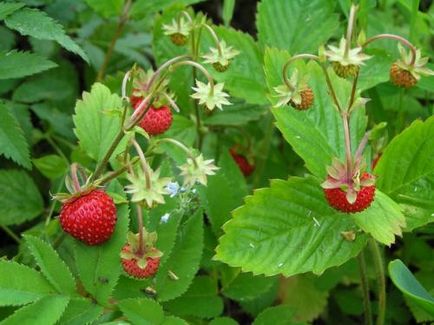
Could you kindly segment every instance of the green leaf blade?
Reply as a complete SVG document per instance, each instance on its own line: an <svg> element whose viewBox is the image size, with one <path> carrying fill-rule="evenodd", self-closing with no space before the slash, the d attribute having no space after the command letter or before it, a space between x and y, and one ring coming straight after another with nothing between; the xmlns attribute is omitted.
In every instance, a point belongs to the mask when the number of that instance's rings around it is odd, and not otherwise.
<svg viewBox="0 0 434 325"><path fill-rule="evenodd" d="M137 298L133 299L126 299L119 302L119 308L130 321L134 324L140 324L147 325L160 324L163 322L164 316L163 310L161 306L155 301L150 299L144 298Z"/></svg>

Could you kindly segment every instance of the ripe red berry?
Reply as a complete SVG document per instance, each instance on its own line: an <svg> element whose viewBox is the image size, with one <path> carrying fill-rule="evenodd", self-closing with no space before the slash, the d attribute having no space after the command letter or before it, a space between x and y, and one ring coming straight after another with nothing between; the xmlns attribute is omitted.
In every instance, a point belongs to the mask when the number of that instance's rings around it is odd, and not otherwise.
<svg viewBox="0 0 434 325"><path fill-rule="evenodd" d="M172 124L173 118L171 110L168 106L161 106L157 108L153 106L151 106L146 113L142 120L141 120L139 125L150 135L158 135L163 133L169 129ZM136 103L137 104L133 107L136 108L141 104L141 100Z"/></svg>
<svg viewBox="0 0 434 325"><path fill-rule="evenodd" d="M111 236L115 228L116 220L116 208L112 198L102 190L93 190L91 192L69 200L64 203L61 209L60 216L60 223L63 230L75 238L89 245L98 245L108 240Z"/></svg>
<svg viewBox="0 0 434 325"><path fill-rule="evenodd" d="M231 156L239 167L244 176L248 176L252 174L255 168L255 166L249 163L249 162L245 156L238 153L237 153L235 149L231 148L230 151Z"/></svg>
<svg viewBox="0 0 434 325"><path fill-rule="evenodd" d="M122 265L125 272L133 277L141 279L146 278L152 277L158 270L160 262L160 258L158 257L154 258L148 257L146 259L146 265L143 269L138 264L138 260L134 258L130 259L121 258ZM122 251L125 253L131 253L131 248L129 244L128 244L123 247Z"/></svg>
<svg viewBox="0 0 434 325"><path fill-rule="evenodd" d="M347 199L346 195L347 193L340 188L324 189L325 196L329 204L334 208L340 211L348 213L353 213L360 212L364 210L369 207L374 199L375 193L375 184L370 186L362 186L360 190L357 193L357 197L354 203L351 204ZM366 180L372 178L370 174L365 172L361 177L361 181Z"/></svg>

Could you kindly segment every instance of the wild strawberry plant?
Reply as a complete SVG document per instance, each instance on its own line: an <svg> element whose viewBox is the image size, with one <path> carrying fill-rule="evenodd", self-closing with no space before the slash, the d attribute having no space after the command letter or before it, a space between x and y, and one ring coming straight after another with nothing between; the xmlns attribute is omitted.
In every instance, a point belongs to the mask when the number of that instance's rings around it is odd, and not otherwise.
<svg viewBox="0 0 434 325"><path fill-rule="evenodd" d="M225 0L221 12L224 25L217 26L200 10L214 11L198 1L53 1L0 2L0 36L5 40L0 51L0 137L2 165L0 172L0 224L5 237L0 239L0 316L4 324L269 324L275 322L303 324L317 320L326 323L404 323L434 320L432 247L434 152L432 106L433 77L428 36L432 8L395 1L385 3L265 0L258 2L255 37L228 26L243 22L236 16L245 8L236 1ZM415 275L399 260L390 262L386 273L386 259L404 259ZM399 20L400 15L411 18L408 25Z"/></svg>

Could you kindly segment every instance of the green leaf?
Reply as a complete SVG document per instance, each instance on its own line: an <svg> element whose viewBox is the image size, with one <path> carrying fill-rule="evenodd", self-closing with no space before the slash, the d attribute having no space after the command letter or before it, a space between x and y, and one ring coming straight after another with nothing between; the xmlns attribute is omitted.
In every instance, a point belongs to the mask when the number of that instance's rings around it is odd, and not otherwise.
<svg viewBox="0 0 434 325"><path fill-rule="evenodd" d="M234 11L235 4L235 0L224 0L223 7L223 11L222 16L224 24L227 26L229 25L232 19Z"/></svg>
<svg viewBox="0 0 434 325"><path fill-rule="evenodd" d="M0 260L0 306L15 306L27 304L37 300L47 295L54 293L54 290L44 277L37 271L26 266L10 261Z"/></svg>
<svg viewBox="0 0 434 325"><path fill-rule="evenodd" d="M115 16L119 16L121 14L124 1L122 0L107 0L103 1L97 0L85 0L85 1L89 6L90 7L99 14L106 18Z"/></svg>
<svg viewBox="0 0 434 325"><path fill-rule="evenodd" d="M8 109L4 104L0 102L0 154L22 166L28 169L31 169L29 146L24 136L24 134L18 122Z"/></svg>
<svg viewBox="0 0 434 325"><path fill-rule="evenodd" d="M41 271L55 289L60 293L67 295L74 295L76 284L70 270L54 249L47 243L36 237L27 235L25 237L27 245L31 253L34 257Z"/></svg>
<svg viewBox="0 0 434 325"><path fill-rule="evenodd" d="M161 324L162 325L188 325L188 323L184 320L180 318L173 316L167 316Z"/></svg>
<svg viewBox="0 0 434 325"><path fill-rule="evenodd" d="M164 308L177 315L184 316L194 316L202 318L209 318L217 316L221 314L223 310L223 300L218 295L217 281L209 276L197 276L194 280L191 286L184 295L164 304Z"/></svg>
<svg viewBox="0 0 434 325"><path fill-rule="evenodd" d="M170 216L166 223L160 221L156 229L158 236L156 246L159 250L163 252L163 255L160 259L160 265L165 264L170 257L176 242L177 236L179 229L179 225L184 214L179 211L171 211L169 214Z"/></svg>
<svg viewBox="0 0 434 325"><path fill-rule="evenodd" d="M57 66L57 64L37 54L28 52L19 52L14 50L6 53L0 53L0 80L5 79L16 78L20 78L28 76L53 68Z"/></svg>
<svg viewBox="0 0 434 325"><path fill-rule="evenodd" d="M235 126L247 124L249 122L257 120L261 118L267 111L265 106L251 104L241 103L243 102L237 103L235 102L233 105L225 107L223 111L218 111L204 119L204 124L214 126Z"/></svg>
<svg viewBox="0 0 434 325"><path fill-rule="evenodd" d="M222 152L220 160L218 164L220 168L216 175L209 178L208 185L199 188L199 192L202 204L205 208L213 230L215 234L220 235L222 231L221 227L226 221L230 219L230 212L242 204L244 196L248 193L245 179L234 161L227 150Z"/></svg>
<svg viewBox="0 0 434 325"><path fill-rule="evenodd" d="M32 304L19 309L13 314L4 320L2 321L2 325L33 324L31 325L52 325L56 324L59 319L64 311L69 302L69 298L64 296L46 296Z"/></svg>
<svg viewBox="0 0 434 325"><path fill-rule="evenodd" d="M88 58L84 52L65 32L61 25L50 17L44 12L34 9L24 8L6 17L5 22L6 26L17 31L24 36L31 36L38 39L47 40L53 40L69 51L79 55L83 59L88 63Z"/></svg>
<svg viewBox="0 0 434 325"><path fill-rule="evenodd" d="M75 114L73 118L75 125L75 132L80 142L80 145L88 155L96 161L100 161L105 154L121 128L121 112L122 102L120 98L117 94L112 94L108 88L99 83L93 85L90 93L84 92L82 100L78 100L75 109ZM125 146L126 140L124 139L118 146L113 156L121 152ZM108 111L113 110L119 114Z"/></svg>
<svg viewBox="0 0 434 325"><path fill-rule="evenodd" d="M238 322L231 318L227 317L219 317L215 318L209 322L209 325L238 325Z"/></svg>
<svg viewBox="0 0 434 325"><path fill-rule="evenodd" d="M0 170L0 224L5 225L9 225L18 224L36 218L43 210L43 201L38 189L26 172L15 170Z"/></svg>
<svg viewBox="0 0 434 325"><path fill-rule="evenodd" d="M198 210L197 212L190 216L188 220L182 225L178 231L178 235L177 240L168 260L164 263L162 263L156 278L156 290L158 293L158 300L162 302L176 298L185 292L190 285L198 269L202 254L203 246L203 214L202 210ZM169 270L177 274L178 280L173 280L168 276Z"/></svg>
<svg viewBox="0 0 434 325"><path fill-rule="evenodd" d="M225 233L219 240L219 244L216 249L216 259L235 267L241 267L244 272L269 275L281 274L288 276L309 271L320 274L330 267L340 265L358 254L365 244L367 237L363 234L358 235L354 241L345 241L340 232L356 230L355 223L345 214L339 213L332 209L325 200L323 192L318 182L310 177L305 179L292 176L288 181L280 180L272 180L270 188L256 190L253 196L246 197L246 204L233 212L233 218L225 224L223 228Z"/></svg>
<svg viewBox="0 0 434 325"><path fill-rule="evenodd" d="M277 279L278 278L272 277L258 276L254 276L250 273L240 273L235 279L223 287L222 290L223 295L233 300L239 301L243 301L252 300L262 295L270 290L274 285Z"/></svg>
<svg viewBox="0 0 434 325"><path fill-rule="evenodd" d="M411 272L405 265L401 260L397 259L390 262L388 268L390 277L397 288L409 299L415 304L429 314L429 315L434 316L434 299L422 286L417 280Z"/></svg>
<svg viewBox="0 0 434 325"><path fill-rule="evenodd" d="M96 304L91 301L91 300L79 297L81 298L71 298L71 299L65 311L60 319L58 323L64 325L78 325L89 324L93 321L96 320L103 310L103 307Z"/></svg>
<svg viewBox="0 0 434 325"><path fill-rule="evenodd" d="M120 309L128 319L134 324L152 325L157 324L162 324L164 317L164 313L162 307L155 301L150 299L144 298L137 298L133 299L127 299L119 301L118 305Z"/></svg>
<svg viewBox="0 0 434 325"><path fill-rule="evenodd" d="M121 273L120 252L126 241L126 234L128 230L129 216L128 207L125 205L117 206L117 221L116 228L111 238L103 244L98 246L89 246L77 241L75 247L75 255L76 263L80 278L86 290L102 305L106 304L116 284Z"/></svg>
<svg viewBox="0 0 434 325"><path fill-rule="evenodd" d="M158 11L162 10L175 4L186 6L203 1L205 0L139 0L135 1L131 9L131 17L142 17L146 14L152 14Z"/></svg>
<svg viewBox="0 0 434 325"><path fill-rule="evenodd" d="M356 224L364 231L370 234L378 241L389 246L395 242L395 235L402 236L402 228L404 228L406 224L405 216L402 213L399 205L386 195L377 189L375 195L375 199L371 207L362 212L354 214L353 218Z"/></svg>
<svg viewBox="0 0 434 325"><path fill-rule="evenodd" d="M334 6L332 2L319 0L295 0L291 1L281 0L262 0L258 6L257 22L258 36L259 41L262 46L266 45L288 50L291 54L317 52L318 47L329 39L337 29L339 25L338 16L333 12ZM320 22L320 28L312 28L313 22Z"/></svg>
<svg viewBox="0 0 434 325"><path fill-rule="evenodd" d="M21 8L26 4L22 3L18 3L20 2L14 3L9 3L3 2L1 3L0 4L0 20L4 20L3 19L17 10Z"/></svg>
<svg viewBox="0 0 434 325"><path fill-rule="evenodd" d="M292 320L294 317L295 312L294 309L287 305L279 305L277 306L270 307L266 309L254 320L253 325L267 325L271 324L278 325L290 325L301 324Z"/></svg>
<svg viewBox="0 0 434 325"><path fill-rule="evenodd" d="M66 160L57 155L52 154L31 160L35 166L43 175L52 180L60 177L64 175L68 170L68 165Z"/></svg>

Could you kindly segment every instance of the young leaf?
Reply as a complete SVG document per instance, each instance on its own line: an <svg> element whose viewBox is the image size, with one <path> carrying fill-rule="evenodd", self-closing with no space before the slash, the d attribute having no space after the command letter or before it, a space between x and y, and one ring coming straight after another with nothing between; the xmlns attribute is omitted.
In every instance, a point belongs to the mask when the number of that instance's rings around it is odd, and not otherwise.
<svg viewBox="0 0 434 325"><path fill-rule="evenodd" d="M0 3L0 20L4 20L3 19L17 10L21 8L26 4L22 3L9 3L4 2Z"/></svg>
<svg viewBox="0 0 434 325"><path fill-rule="evenodd" d="M28 144L24 136L24 134L18 122L15 118L4 104L0 103L0 154L5 156L6 158L11 159L18 164L28 169L32 168L31 167L29 148Z"/></svg>
<svg viewBox="0 0 434 325"><path fill-rule="evenodd" d="M103 312L103 307L96 304L91 301L91 300L79 297L71 298L71 299L65 311L60 319L58 323L64 325L76 325L89 324L98 318L98 316Z"/></svg>
<svg viewBox="0 0 434 325"><path fill-rule="evenodd" d="M354 241L345 240L341 233L355 230L355 225L349 217L332 209L325 200L323 192L318 182L312 178L302 178L292 177L288 181L280 180L272 180L270 188L256 190L253 196L246 197L246 204L233 212L233 218L223 226L225 234L220 238L216 251L216 258L234 267L241 267L244 272L250 271L254 274L276 275L281 273L286 276L312 271L316 274L320 274L330 267L340 265L358 254L365 244L367 236L363 234L358 235Z"/></svg>
<svg viewBox="0 0 434 325"><path fill-rule="evenodd" d="M43 201L38 189L26 172L15 170L0 170L0 193L3 193L0 196L0 224L5 225L9 225L18 224L36 218L43 210Z"/></svg>
<svg viewBox="0 0 434 325"><path fill-rule="evenodd" d="M177 240L170 256L166 262L161 264L159 271L156 278L156 289L158 293L158 300L162 302L176 298L185 292L190 285L198 269L202 254L203 246L203 213L200 208L195 214L191 215L184 225L179 229ZM171 279L168 274L169 270L177 274L178 280Z"/></svg>
<svg viewBox="0 0 434 325"><path fill-rule="evenodd" d="M235 0L224 0L223 6L223 10L222 17L225 25L228 26L230 23L232 19L234 11L235 4Z"/></svg>
<svg viewBox="0 0 434 325"><path fill-rule="evenodd" d="M67 50L79 55L83 59L88 62L87 56L84 52L65 32L61 25L46 14L45 12L35 9L24 8L6 17L5 22L6 26L17 31L21 34L27 36L31 36L38 39L47 40L54 40Z"/></svg>
<svg viewBox="0 0 434 325"><path fill-rule="evenodd" d="M32 161L35 166L42 174L48 178L53 180L62 176L68 171L68 166L67 161L63 158L59 156L54 154L50 154L39 158L33 159Z"/></svg>
<svg viewBox="0 0 434 325"><path fill-rule="evenodd" d="M276 277L254 276L250 273L240 273L234 280L224 286L222 290L223 295L233 300L240 301L245 301L252 300L262 295L270 290L274 286L278 279Z"/></svg>
<svg viewBox="0 0 434 325"><path fill-rule="evenodd" d="M338 16L333 12L334 6L331 2L319 0L313 0L309 1L299 0L290 1L282 0L263 0L258 6L257 22L258 38L261 45L285 49L294 54L301 53L315 53L320 45L324 43L332 36L333 36L339 25Z"/></svg>
<svg viewBox="0 0 434 325"><path fill-rule="evenodd" d="M145 325L162 324L164 317L164 313L162 307L156 301L146 298L136 298L134 299L127 299L119 301L118 305L120 309L127 318L134 324L141 324Z"/></svg>
<svg viewBox="0 0 434 325"><path fill-rule="evenodd" d="M266 325L270 324L281 325L296 325L301 323L292 320L295 314L295 310L287 305L279 305L277 306L269 307L262 312L258 316L253 323L253 325Z"/></svg>
<svg viewBox="0 0 434 325"><path fill-rule="evenodd" d="M75 247L75 253L76 263L79 273L80 278L86 290L102 305L106 304L112 291L116 284L121 273L120 253L122 248L126 241L126 236L129 220L128 215L129 213L128 208L125 204L117 207L117 222L115 231L110 239L104 244L97 246L89 246L77 241Z"/></svg>
<svg viewBox="0 0 434 325"><path fill-rule="evenodd" d="M76 286L75 281L69 269L62 259L61 259L56 251L47 243L36 237L27 235L25 237L27 245L30 250L43 274L57 291L62 294L69 295L74 295Z"/></svg>
<svg viewBox="0 0 434 325"><path fill-rule="evenodd" d="M56 324L59 319L64 311L69 302L69 298L64 296L53 295L44 297L37 301L32 304L23 307L14 312L11 316L2 321L2 325L32 324L33 325L52 325Z"/></svg>
<svg viewBox="0 0 434 325"><path fill-rule="evenodd" d="M90 93L84 92L82 100L78 100L75 109L75 114L73 118L75 125L75 132L79 140L80 145L89 156L97 161L100 161L110 146L119 131L121 127L121 112L122 102L119 96L111 93L107 87L99 83L93 85ZM118 146L114 153L114 156L121 151L127 141L123 140ZM109 113L108 110L116 110L116 114Z"/></svg>
<svg viewBox="0 0 434 325"><path fill-rule="evenodd" d="M94 0L85 0L85 1L89 6L90 7L99 14L106 18L112 17L114 16L118 16L121 14L122 8L124 1L122 0L108 0L104 1Z"/></svg>
<svg viewBox="0 0 434 325"><path fill-rule="evenodd" d="M377 189L375 195L375 199L371 207L362 212L353 215L353 218L356 224L364 231L371 234L377 241L389 246L395 242L395 235L402 236L402 228L404 228L406 224L405 218L401 211L400 206L390 198Z"/></svg>
<svg viewBox="0 0 434 325"><path fill-rule="evenodd" d="M4 79L19 78L28 76L53 68L57 66L57 64L37 54L28 52L23 52L12 51L5 53L0 53L0 80Z"/></svg>
<svg viewBox="0 0 434 325"><path fill-rule="evenodd" d="M422 286L417 280L411 272L405 265L401 260L398 259L390 262L388 268L390 276L393 282L398 289L409 299L419 307L423 309L425 312L434 317L434 298Z"/></svg>
<svg viewBox="0 0 434 325"><path fill-rule="evenodd" d="M194 316L202 318L208 318L215 317L221 314L223 310L223 299L217 295L218 291L216 280L208 276L197 276L194 280L191 286L185 294L169 302L164 303L164 308L177 315L184 316Z"/></svg>
<svg viewBox="0 0 434 325"><path fill-rule="evenodd" d="M15 306L27 304L37 300L47 295L54 293L54 289L40 273L26 266L10 261L0 260L0 306Z"/></svg>

